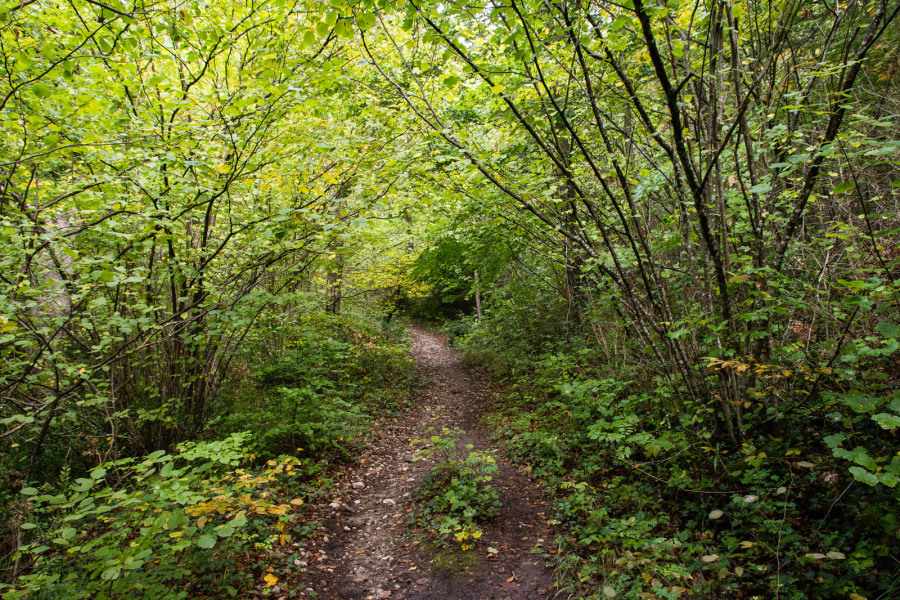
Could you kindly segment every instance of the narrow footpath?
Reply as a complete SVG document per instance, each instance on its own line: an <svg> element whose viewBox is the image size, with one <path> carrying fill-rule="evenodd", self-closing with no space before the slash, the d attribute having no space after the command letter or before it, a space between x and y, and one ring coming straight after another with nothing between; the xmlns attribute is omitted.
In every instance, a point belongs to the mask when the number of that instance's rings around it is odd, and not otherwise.
<svg viewBox="0 0 900 600"><path fill-rule="evenodd" d="M412 328L412 353L424 383L417 406L394 422L384 421L377 439L357 465L338 482L324 525L327 535L319 538L316 546L307 546L304 581L321 599L350 600L527 600L546 600L553 597L553 570L549 563L554 536L544 515L549 503L538 485L521 469L509 463L491 443L490 435L480 424L490 393L487 379L466 367L455 350L449 349L438 335L423 328ZM492 483L501 495L502 507L496 520L484 528L484 536L476 549L465 553L427 549L413 540L408 522L414 488L431 466L427 460L412 461L416 454L414 440L425 438L433 426L438 434L443 427L459 427L467 433L460 441L474 445L475 450L494 451L500 465Z"/></svg>

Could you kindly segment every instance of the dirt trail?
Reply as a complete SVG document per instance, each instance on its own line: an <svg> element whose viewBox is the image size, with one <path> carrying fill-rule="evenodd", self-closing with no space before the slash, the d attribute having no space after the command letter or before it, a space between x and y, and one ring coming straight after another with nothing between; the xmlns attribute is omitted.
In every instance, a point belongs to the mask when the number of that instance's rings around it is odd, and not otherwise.
<svg viewBox="0 0 900 600"><path fill-rule="evenodd" d="M413 328L412 353L425 384L415 408L395 422L383 422L379 437L361 459L359 464L340 481L324 527L328 533L318 546L309 548L304 580L321 598L347 600L385 599L400 600L545 600L553 597L553 574L545 552L552 549L553 537L544 517L547 501L539 487L522 471L497 454L499 467L492 483L501 494L502 508L495 522L484 528L484 537L476 550L467 553L427 551L412 541L407 523L413 489L431 464L423 460L411 462L416 452L410 442L427 436L429 427L458 427L468 432L463 442L473 444L476 450L493 450L488 432L479 425L489 393L488 380L467 368L439 336L425 329ZM488 546L500 551L489 556Z"/></svg>

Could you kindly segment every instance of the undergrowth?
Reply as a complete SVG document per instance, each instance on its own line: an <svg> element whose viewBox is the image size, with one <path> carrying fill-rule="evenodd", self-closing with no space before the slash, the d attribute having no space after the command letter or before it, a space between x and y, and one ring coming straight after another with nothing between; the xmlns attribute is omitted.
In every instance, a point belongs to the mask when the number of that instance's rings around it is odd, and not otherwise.
<svg viewBox="0 0 900 600"><path fill-rule="evenodd" d="M686 401L669 379L649 376L637 367L613 366L587 335L560 336L550 342L538 325L518 326L521 316L498 310L495 318L480 325L469 319L451 326L457 344L470 361L487 366L507 383L491 423L513 459L528 465L534 478L544 483L556 496L552 521L563 529L557 563L562 595L581 598L698 598L867 599L899 597L900 505L896 492L876 478L892 483L890 475L891 438L877 424L890 399L874 401L872 406L854 406L837 392L818 405L794 400L775 369L759 370L754 397L744 414L745 429L738 444L722 443L707 428L709 408ZM878 366L848 357L857 373ZM892 337L868 341L867 347L891 347ZM779 410L779 402L791 402L791 411Z"/></svg>
<svg viewBox="0 0 900 600"><path fill-rule="evenodd" d="M495 518L500 507L499 492L491 486L492 474L497 473L497 462L490 453L473 450L472 444L460 444L460 438L465 434L461 430L444 428L442 432L416 442L426 445L418 451L416 459L436 461L415 491L415 505L411 516L417 526L422 527L428 539L446 546L456 543L463 551L475 548L483 534L481 526Z"/></svg>
<svg viewBox="0 0 900 600"><path fill-rule="evenodd" d="M172 449L103 462L84 472L67 466L58 478L2 498L7 510L3 524L17 550L6 566L9 584L0 584L3 600L51 598L109 600L125 598L163 600L206 597L241 598L265 596L298 575L303 540L318 533L305 507L320 502L331 489L334 470L358 457L375 416L383 417L404 407L416 383L406 332L397 327L383 328L359 317L303 314L296 318L270 313L271 326L256 338L250 335L232 367L232 376L214 403L203 439L186 441ZM293 584L280 595L295 598L305 587Z"/></svg>

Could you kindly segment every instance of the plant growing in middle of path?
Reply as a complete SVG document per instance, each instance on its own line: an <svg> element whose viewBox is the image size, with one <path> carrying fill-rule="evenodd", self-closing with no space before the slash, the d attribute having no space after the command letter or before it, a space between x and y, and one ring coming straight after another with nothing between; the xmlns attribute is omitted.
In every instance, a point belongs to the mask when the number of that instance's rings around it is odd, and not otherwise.
<svg viewBox="0 0 900 600"><path fill-rule="evenodd" d="M500 505L499 494L491 485L492 476L497 470L496 459L488 452L474 451L472 444L460 445L460 437L464 434L463 430L443 428L442 434L419 440L415 443L427 443L426 447L419 450L415 460L432 459L436 461L417 491L417 505L413 512L416 523L424 528L428 535L444 544L455 541L465 550L473 549L483 534L480 525L496 517Z"/></svg>

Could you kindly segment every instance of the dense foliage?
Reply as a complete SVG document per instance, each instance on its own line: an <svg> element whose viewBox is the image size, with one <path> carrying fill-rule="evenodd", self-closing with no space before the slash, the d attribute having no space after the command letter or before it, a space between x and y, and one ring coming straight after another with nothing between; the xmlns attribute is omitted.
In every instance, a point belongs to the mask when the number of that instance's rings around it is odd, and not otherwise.
<svg viewBox="0 0 900 600"><path fill-rule="evenodd" d="M509 384L495 421L511 450L557 493L562 584L578 597L889 597L897 593L900 465L900 249L897 100L900 4L895 0L624 0L498 0L470 3L424 0L240 0L236 2L27 0L0 5L0 504L0 560L6 597L222 596L275 586L278 576L246 561L284 541L305 496L328 485L327 465L357 456L372 419L400 408L414 381L397 315L450 318L448 337ZM424 509L442 535L478 531L471 504L489 518L488 458L477 454L446 461L422 489ZM468 498L447 504L447 488Z"/></svg>

